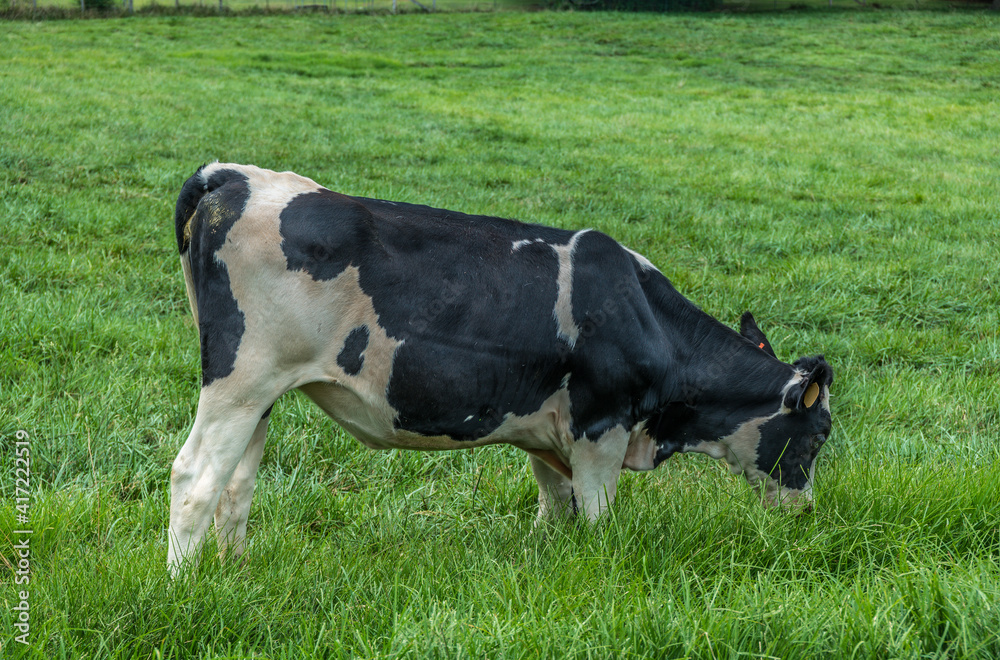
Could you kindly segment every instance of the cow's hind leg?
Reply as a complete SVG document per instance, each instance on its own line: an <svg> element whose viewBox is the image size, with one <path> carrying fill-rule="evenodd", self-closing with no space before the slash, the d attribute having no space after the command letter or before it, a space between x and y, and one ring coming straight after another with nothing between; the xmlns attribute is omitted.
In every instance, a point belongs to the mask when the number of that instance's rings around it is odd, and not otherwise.
<svg viewBox="0 0 1000 660"><path fill-rule="evenodd" d="M537 482L539 491L538 500L539 506L538 515L535 523L536 527L543 521L560 518L572 513L572 481L551 466L541 457L533 454L529 456L531 468Z"/></svg>
<svg viewBox="0 0 1000 660"><path fill-rule="evenodd" d="M203 388L194 425L190 434L174 462L171 474L171 502L168 550L168 566L172 574L177 574L186 558L196 557L219 504L222 491L230 482L244 457L250 458L247 467L257 453L263 449L263 436L266 431L266 421L261 418L273 401L269 400L254 404L252 399L225 392L224 382L210 388ZM249 449L259 434L260 448Z"/></svg>
<svg viewBox="0 0 1000 660"><path fill-rule="evenodd" d="M256 474L263 454L267 429L270 418L270 408L260 420L229 482L221 493L214 517L219 543L220 555L228 555L235 560L244 554L248 517L255 485Z"/></svg>

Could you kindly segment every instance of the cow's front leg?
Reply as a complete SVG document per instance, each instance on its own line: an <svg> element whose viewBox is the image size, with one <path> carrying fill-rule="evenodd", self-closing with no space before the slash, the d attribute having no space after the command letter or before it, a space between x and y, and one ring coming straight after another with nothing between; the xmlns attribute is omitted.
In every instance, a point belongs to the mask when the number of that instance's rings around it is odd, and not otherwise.
<svg viewBox="0 0 1000 660"><path fill-rule="evenodd" d="M267 429L270 417L270 409L258 423L248 446L227 485L221 493L214 517L221 556L229 555L233 559L239 559L244 553L248 517L255 486L256 475L263 454Z"/></svg>
<svg viewBox="0 0 1000 660"><path fill-rule="evenodd" d="M618 481L628 444L629 432L621 426L617 426L602 434L595 442L585 436L574 441L570 458L572 473L572 484L574 501L577 511L593 522L614 502Z"/></svg>

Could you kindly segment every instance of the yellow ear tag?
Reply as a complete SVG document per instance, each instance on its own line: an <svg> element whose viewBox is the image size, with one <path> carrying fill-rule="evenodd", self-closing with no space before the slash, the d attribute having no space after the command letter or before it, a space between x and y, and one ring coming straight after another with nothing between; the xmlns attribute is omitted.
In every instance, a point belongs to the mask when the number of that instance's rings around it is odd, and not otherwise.
<svg viewBox="0 0 1000 660"><path fill-rule="evenodd" d="M819 384L814 382L808 386L803 398L806 408L811 408L815 403L819 395L820 389Z"/></svg>

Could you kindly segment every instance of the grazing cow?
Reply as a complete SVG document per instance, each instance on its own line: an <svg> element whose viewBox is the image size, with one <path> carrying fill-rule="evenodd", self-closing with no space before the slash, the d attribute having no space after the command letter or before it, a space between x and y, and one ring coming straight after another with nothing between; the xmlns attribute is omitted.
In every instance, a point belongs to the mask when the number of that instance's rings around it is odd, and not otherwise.
<svg viewBox="0 0 1000 660"><path fill-rule="evenodd" d="M286 391L298 388L368 448L461 449L505 442L526 451L539 488L539 518L579 512L593 520L613 502L621 469L650 470L676 452L701 452L723 460L759 488L765 504L811 500L813 461L832 428L828 397L833 371L821 356L801 359L791 365L779 361L748 312L738 334L695 307L646 259L598 231L574 231L334 193L305 177L242 165L214 163L201 168L184 184L176 206L176 231L187 290L200 338L202 383L194 427L173 464L168 563L173 572L198 550L213 517L223 550L242 554L249 508L272 405Z"/></svg>

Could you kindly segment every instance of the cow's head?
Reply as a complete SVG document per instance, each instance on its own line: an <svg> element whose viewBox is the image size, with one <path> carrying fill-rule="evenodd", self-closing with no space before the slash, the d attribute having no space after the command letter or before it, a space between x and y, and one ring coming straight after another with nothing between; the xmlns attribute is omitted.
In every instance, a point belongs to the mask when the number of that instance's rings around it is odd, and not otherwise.
<svg viewBox="0 0 1000 660"><path fill-rule="evenodd" d="M812 481L816 456L831 432L832 422L829 401L829 389L833 381L833 371L822 355L801 358L792 364L794 375L781 389L779 410L768 415L758 425L755 419L740 426L745 434L756 435L756 448L744 450L737 458L745 467L741 470L750 483L758 487L765 503L774 506L782 504L809 504L812 500ZM770 356L775 357L772 347L762 331L758 328L752 315L748 312L742 316L740 334Z"/></svg>
<svg viewBox="0 0 1000 660"><path fill-rule="evenodd" d="M822 356L801 358L791 365L778 362L767 339L747 312L741 321L740 334L752 343L758 354L746 346L716 364L724 365L717 374L703 382L682 401L673 402L658 416L650 421L650 428L657 444L656 463L677 451L705 453L726 461L734 474L742 474L759 491L765 505L808 505L812 500L812 478L816 456L831 432L829 390L834 372Z"/></svg>

